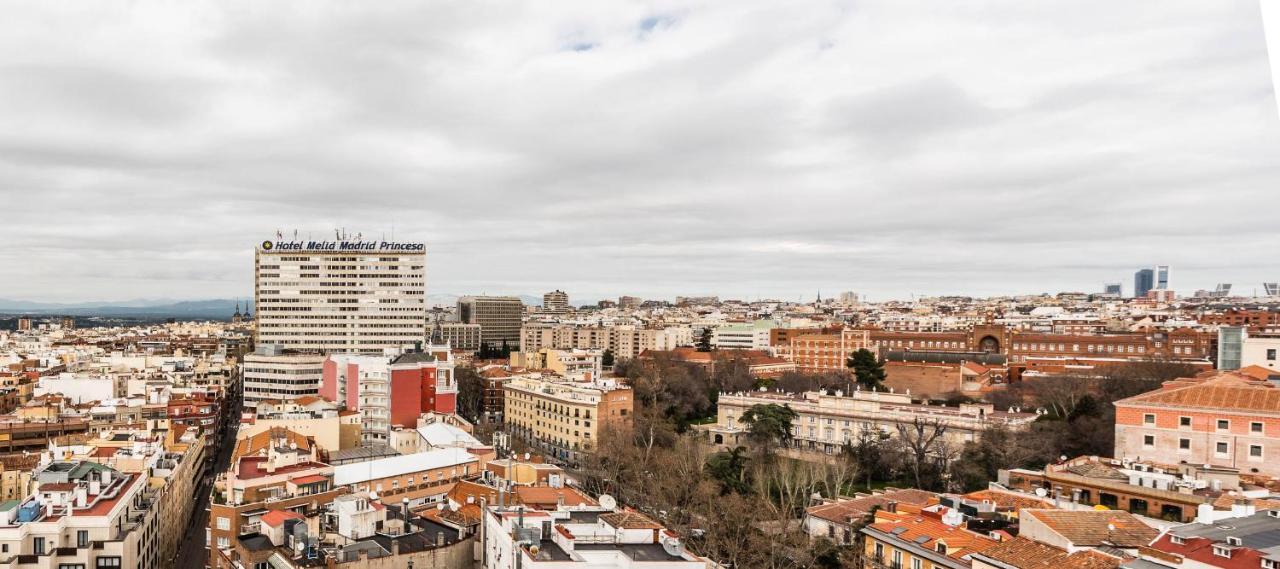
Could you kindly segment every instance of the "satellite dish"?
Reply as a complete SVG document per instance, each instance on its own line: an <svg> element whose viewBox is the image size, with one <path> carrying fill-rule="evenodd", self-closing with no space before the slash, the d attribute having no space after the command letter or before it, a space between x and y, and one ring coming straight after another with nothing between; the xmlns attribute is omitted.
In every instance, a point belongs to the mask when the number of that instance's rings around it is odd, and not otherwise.
<svg viewBox="0 0 1280 569"><path fill-rule="evenodd" d="M458 507L455 503L451 502L449 504L449 509L454 512L458 511Z"/></svg>
<svg viewBox="0 0 1280 569"><path fill-rule="evenodd" d="M662 545L665 551L672 557L682 557L682 544L677 538L669 537L669 538L662 540Z"/></svg>
<svg viewBox="0 0 1280 569"><path fill-rule="evenodd" d="M445 503L441 503L437 505L438 512L439 511L443 511L445 507Z"/></svg>
<svg viewBox="0 0 1280 569"><path fill-rule="evenodd" d="M1036 488L1035 490L1035 494L1040 497L1044 497L1047 495L1047 491L1043 488Z"/></svg>
<svg viewBox="0 0 1280 569"><path fill-rule="evenodd" d="M609 510L613 510L617 507L617 503L615 499L610 495L606 494L602 494L599 498L599 502L600 506Z"/></svg>
<svg viewBox="0 0 1280 569"><path fill-rule="evenodd" d="M377 492L370 492L369 497L370 500L378 500L378 496Z"/></svg>

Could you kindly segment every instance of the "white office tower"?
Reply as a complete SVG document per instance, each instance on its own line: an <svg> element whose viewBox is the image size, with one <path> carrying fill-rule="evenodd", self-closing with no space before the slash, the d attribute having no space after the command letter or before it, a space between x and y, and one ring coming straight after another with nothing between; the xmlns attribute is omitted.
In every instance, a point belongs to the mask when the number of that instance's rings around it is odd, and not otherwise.
<svg viewBox="0 0 1280 569"><path fill-rule="evenodd" d="M293 352L382 354L386 348L403 349L424 341L426 324L425 286L425 245L421 243L352 240L340 233L334 241L292 240L263 241L257 246L255 254L255 304L258 310L255 331L255 344L260 348L266 347Z"/></svg>

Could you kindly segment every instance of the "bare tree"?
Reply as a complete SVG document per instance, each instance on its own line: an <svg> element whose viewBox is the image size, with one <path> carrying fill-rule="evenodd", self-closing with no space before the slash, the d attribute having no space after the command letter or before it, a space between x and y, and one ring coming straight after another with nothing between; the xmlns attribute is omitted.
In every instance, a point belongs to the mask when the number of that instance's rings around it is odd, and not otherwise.
<svg viewBox="0 0 1280 569"><path fill-rule="evenodd" d="M904 448L908 461L908 466L912 472L917 488L926 488L923 476L932 467L939 465L938 455L946 450L945 436L949 427L938 418L924 419L916 416L911 423L898 423L899 444Z"/></svg>

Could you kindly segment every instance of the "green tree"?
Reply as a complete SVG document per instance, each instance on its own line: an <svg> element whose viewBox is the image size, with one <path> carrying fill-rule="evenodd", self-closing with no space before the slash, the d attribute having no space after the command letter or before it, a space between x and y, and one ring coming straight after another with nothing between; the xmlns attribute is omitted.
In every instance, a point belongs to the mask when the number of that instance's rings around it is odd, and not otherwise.
<svg viewBox="0 0 1280 569"><path fill-rule="evenodd" d="M458 388L457 405L459 415L474 424L478 424L483 413L484 381L472 366L460 366L455 369L454 375Z"/></svg>
<svg viewBox="0 0 1280 569"><path fill-rule="evenodd" d="M606 349L602 354L602 359L601 363L604 368L612 368L615 363L615 358L614 354L611 349Z"/></svg>
<svg viewBox="0 0 1280 569"><path fill-rule="evenodd" d="M710 352L712 349L712 331L709 327L704 329L697 343L697 351L702 352Z"/></svg>
<svg viewBox="0 0 1280 569"><path fill-rule="evenodd" d="M878 359L874 353L864 348L857 351L847 360L847 367L853 370L856 382L866 389L882 389L886 376L883 365Z"/></svg>
<svg viewBox="0 0 1280 569"><path fill-rule="evenodd" d="M748 438L757 444L764 452L776 445L787 445L792 439L792 422L798 418L797 412L786 405L768 404L759 404L751 406L738 420L748 425Z"/></svg>
<svg viewBox="0 0 1280 569"><path fill-rule="evenodd" d="M877 429L859 429L855 437L844 445L843 451L849 461L853 461L857 475L862 476L869 491L872 487L872 482L878 480L887 480L893 476L891 465L895 461L894 451L887 435Z"/></svg>
<svg viewBox="0 0 1280 569"><path fill-rule="evenodd" d="M739 446L730 450L713 454L707 459L706 472L713 478L720 483L722 494L726 494L730 492L747 493L749 489L745 476L746 467L749 460L746 454L747 448Z"/></svg>

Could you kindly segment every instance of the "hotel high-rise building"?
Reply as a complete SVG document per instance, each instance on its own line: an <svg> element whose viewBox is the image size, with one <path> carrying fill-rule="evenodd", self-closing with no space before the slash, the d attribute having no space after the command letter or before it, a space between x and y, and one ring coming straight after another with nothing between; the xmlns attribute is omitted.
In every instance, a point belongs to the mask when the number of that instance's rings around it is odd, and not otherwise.
<svg viewBox="0 0 1280 569"><path fill-rule="evenodd" d="M380 354L387 348L402 349L424 342L426 329L425 279L425 244L419 243L351 240L340 238L335 241L262 241L255 250L255 305L257 309L255 339L256 346L297 352Z"/></svg>

